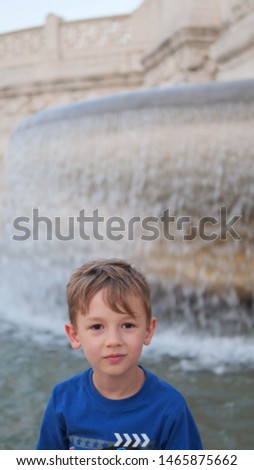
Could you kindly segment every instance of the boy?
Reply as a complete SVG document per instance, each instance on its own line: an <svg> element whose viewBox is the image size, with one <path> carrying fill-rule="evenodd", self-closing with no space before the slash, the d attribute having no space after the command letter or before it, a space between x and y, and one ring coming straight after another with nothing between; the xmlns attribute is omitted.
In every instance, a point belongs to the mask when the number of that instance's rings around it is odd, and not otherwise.
<svg viewBox="0 0 254 470"><path fill-rule="evenodd" d="M92 368L55 386L45 413L38 442L37 449L145 449L202 449L202 444L195 423L183 397L170 385L137 364L143 345L150 345L156 324L156 319L151 314L150 289L143 275L125 261L114 259L93 261L80 267L73 273L67 286L67 296L70 320L64 327L74 350L81 347Z"/></svg>

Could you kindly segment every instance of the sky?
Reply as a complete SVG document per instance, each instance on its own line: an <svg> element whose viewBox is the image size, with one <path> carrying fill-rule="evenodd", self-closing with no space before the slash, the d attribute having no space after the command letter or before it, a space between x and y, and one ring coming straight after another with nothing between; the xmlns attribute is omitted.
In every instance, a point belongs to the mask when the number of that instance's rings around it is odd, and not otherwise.
<svg viewBox="0 0 254 470"><path fill-rule="evenodd" d="M106 16L129 13L140 6L143 0L0 0L0 33L2 33L41 25L45 23L46 16L50 13L54 13L67 21L72 20L102 16Z"/></svg>

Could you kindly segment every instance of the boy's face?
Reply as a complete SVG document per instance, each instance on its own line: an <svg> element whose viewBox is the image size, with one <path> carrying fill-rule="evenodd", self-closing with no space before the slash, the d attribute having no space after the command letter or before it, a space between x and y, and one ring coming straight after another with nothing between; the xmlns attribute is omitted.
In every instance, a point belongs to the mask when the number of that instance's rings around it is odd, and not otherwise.
<svg viewBox="0 0 254 470"><path fill-rule="evenodd" d="M85 315L77 314L76 327L69 323L65 324L66 332L73 348L77 349L81 347L95 374L105 377L130 375L137 367L137 362L142 350L143 344L148 345L153 335L156 323L156 319L153 317L148 325L147 317L140 299L136 297L132 297L129 302L134 318L128 314L115 312L104 302L104 291L100 290L91 300L88 311Z"/></svg>

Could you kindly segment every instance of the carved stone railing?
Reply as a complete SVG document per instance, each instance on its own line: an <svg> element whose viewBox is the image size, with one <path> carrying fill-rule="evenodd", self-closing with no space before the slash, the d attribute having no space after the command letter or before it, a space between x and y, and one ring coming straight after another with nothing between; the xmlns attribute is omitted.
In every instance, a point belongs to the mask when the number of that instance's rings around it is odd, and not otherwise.
<svg viewBox="0 0 254 470"><path fill-rule="evenodd" d="M115 47L119 48L128 47L132 38L132 26L131 19L128 15L123 17L107 18L93 20L70 22L60 24L60 40L62 53L63 57L68 56L73 54L78 55L84 54L85 51L90 53L94 51L98 52L101 49L107 47Z"/></svg>
<svg viewBox="0 0 254 470"><path fill-rule="evenodd" d="M29 58L29 59L33 58L35 61L38 60L38 54L42 53L43 49L45 49L45 29L42 27L38 28L34 28L26 30L9 33L0 35L0 67L6 66L6 62L12 61L14 60L20 63L23 63L24 59Z"/></svg>
<svg viewBox="0 0 254 470"><path fill-rule="evenodd" d="M61 56L62 59L72 57L89 55L96 53L105 48L117 48L122 51L134 44L133 37L132 19L130 15L118 17L99 18L97 19L65 22L53 15L49 15L44 26L5 34L0 34L0 68L4 68L11 63L23 64L27 61L31 63L39 60Z"/></svg>

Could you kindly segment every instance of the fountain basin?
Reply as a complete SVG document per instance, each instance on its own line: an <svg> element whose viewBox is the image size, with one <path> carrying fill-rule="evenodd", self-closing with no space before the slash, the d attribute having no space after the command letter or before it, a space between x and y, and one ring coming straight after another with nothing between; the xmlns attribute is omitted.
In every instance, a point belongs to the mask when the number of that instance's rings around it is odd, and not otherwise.
<svg viewBox="0 0 254 470"><path fill-rule="evenodd" d="M192 86L188 85L144 90L75 103L38 113L23 121L12 135L7 162L7 180L5 217L7 229L5 239L22 234L13 228L13 221L19 217L29 217L26 225L32 235L33 214L36 207L40 216L52 220L51 239L47 240L46 223L40 222L39 239L13 240L9 249L18 256L47 261L48 266L72 268L90 258L114 256L128 258L139 265L147 274L152 283L188 288L220 296L225 294L252 302L254 253L253 247L254 237L254 175L253 170L254 136L252 131L254 124L254 81ZM77 219L83 209L90 218L95 212L105 220L95 227L90 224L87 230L89 241L81 237ZM75 234L66 241L57 239L55 225L56 216L61 221L61 234L70 235L70 217L74 220ZM113 239L108 234L108 226L117 227ZM174 222L164 222L166 210ZM107 221L113 217L115 222L106 226ZM193 236L193 227L197 229L197 236ZM147 225L141 222L148 218ZM236 216L235 224L230 225ZM139 221L133 223L135 216Z"/></svg>

